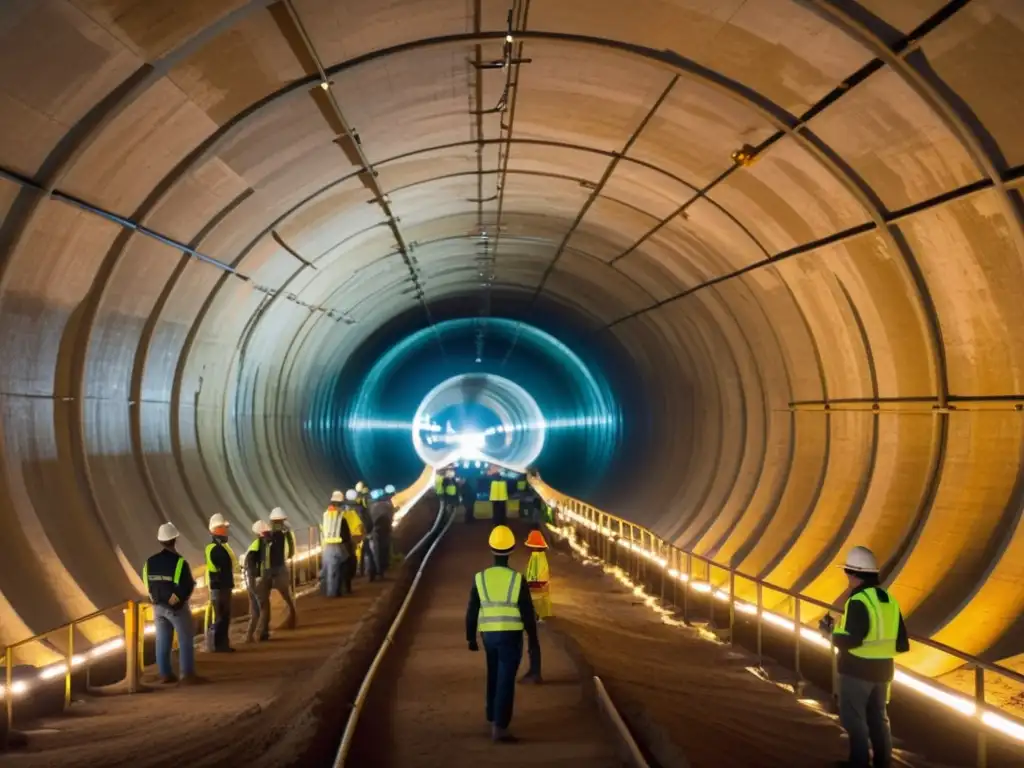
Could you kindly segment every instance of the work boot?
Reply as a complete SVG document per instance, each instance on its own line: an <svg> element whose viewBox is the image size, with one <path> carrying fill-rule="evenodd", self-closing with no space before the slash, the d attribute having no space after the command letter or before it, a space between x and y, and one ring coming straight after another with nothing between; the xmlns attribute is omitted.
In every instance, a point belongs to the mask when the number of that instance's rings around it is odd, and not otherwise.
<svg viewBox="0 0 1024 768"><path fill-rule="evenodd" d="M521 684L528 684L537 685L543 683L542 677L536 673L528 672L521 677L518 682Z"/></svg>
<svg viewBox="0 0 1024 768"><path fill-rule="evenodd" d="M179 680L179 686L192 686L204 684L208 682L205 678L202 678L194 673L183 677Z"/></svg>
<svg viewBox="0 0 1024 768"><path fill-rule="evenodd" d="M507 728L501 728L495 725L492 728L492 741L496 743L514 743L519 741L519 739L510 733Z"/></svg>
<svg viewBox="0 0 1024 768"><path fill-rule="evenodd" d="M167 675L160 675L158 678L158 683L163 684L173 684L178 682L178 678L173 674Z"/></svg>

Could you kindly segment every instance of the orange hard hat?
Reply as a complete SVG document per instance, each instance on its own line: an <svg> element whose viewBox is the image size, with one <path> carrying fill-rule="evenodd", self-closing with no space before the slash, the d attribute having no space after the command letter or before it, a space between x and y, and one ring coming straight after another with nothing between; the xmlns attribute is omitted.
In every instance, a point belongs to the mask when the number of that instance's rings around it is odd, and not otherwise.
<svg viewBox="0 0 1024 768"><path fill-rule="evenodd" d="M548 546L540 530L532 530L528 536L524 545L529 548L540 549L546 549Z"/></svg>

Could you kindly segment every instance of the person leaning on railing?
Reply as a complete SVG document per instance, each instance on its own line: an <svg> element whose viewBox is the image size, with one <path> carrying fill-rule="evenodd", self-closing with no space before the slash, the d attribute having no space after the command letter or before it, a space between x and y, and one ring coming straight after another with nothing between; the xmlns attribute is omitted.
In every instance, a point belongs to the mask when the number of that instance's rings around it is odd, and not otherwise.
<svg viewBox="0 0 1024 768"><path fill-rule="evenodd" d="M185 684L199 682L194 670L193 619L188 602L194 590L195 584L189 564L176 550L176 541L179 535L178 531L172 523L165 523L158 528L157 539L161 546L161 550L146 560L142 573L142 578L148 590L154 609L156 636L156 654L160 683L172 683L177 681L171 665L171 650L174 633L178 635L180 683Z"/></svg>
<svg viewBox="0 0 1024 768"><path fill-rule="evenodd" d="M848 555L844 569L850 581L851 592L838 627L829 614L822 619L820 626L823 632L831 634L834 645L839 649L838 665L840 722L849 737L850 760L845 764L853 768L887 768L891 763L892 742L887 706L895 670L894 657L909 650L909 638L902 614L896 600L880 586L878 565L874 554L866 547L855 547ZM869 760L869 751L873 753L873 761Z"/></svg>

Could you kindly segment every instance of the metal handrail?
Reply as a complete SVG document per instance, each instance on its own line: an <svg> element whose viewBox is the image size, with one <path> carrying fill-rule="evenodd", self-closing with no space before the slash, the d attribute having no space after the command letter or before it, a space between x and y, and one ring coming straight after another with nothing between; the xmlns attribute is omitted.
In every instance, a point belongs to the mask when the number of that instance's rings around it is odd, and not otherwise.
<svg viewBox="0 0 1024 768"><path fill-rule="evenodd" d="M596 674L593 679L597 699L601 708L611 722L624 749L629 756L630 762L633 768L649 768L649 765L633 736L611 698L602 680Z"/></svg>
<svg viewBox="0 0 1024 768"><path fill-rule="evenodd" d="M683 617L686 621L691 586L704 584L713 615L715 599L728 600L730 613L729 638L734 643L735 616L737 604L756 616L757 628L757 649L759 664L762 653L762 621L764 616L774 616L764 608L762 592L766 589L794 600L793 617L778 617L792 624L795 640L794 662L796 674L801 681L800 658L801 636L806 640L814 629L800 620L801 603L806 603L827 611L842 611L840 607L764 580L702 555L684 550L666 542L649 529L559 492L535 476L529 479L536 490L554 506L583 521L584 532L594 533L595 542L586 549L587 553L609 563L613 560L612 543L621 540L630 550L660 564L662 575L662 596L664 600L665 573L674 571L673 591L677 581L685 582ZM1024 722L985 701L985 671L1024 684L1024 675L995 663L985 661L976 656L925 637L910 635L910 641L954 657L976 673L973 699L959 691L898 666L898 679L966 714L975 716L985 726L1024 743ZM736 578L750 582L756 589L756 604L735 596ZM986 729L978 727L978 767L986 764ZM707 582L693 580L693 561L703 563ZM712 569L719 569L728 579L728 585L712 582ZM646 568L637 557L629 567L646 578ZM670 568L670 564L680 565L681 558L685 558L686 570ZM597 535L603 536L606 544L602 555ZM819 642L823 648L835 653L834 645Z"/></svg>
<svg viewBox="0 0 1024 768"><path fill-rule="evenodd" d="M378 669L394 640L395 635L403 620L430 558L451 526L455 515L446 513L443 508L439 508L435 524L425 537L410 551L410 555L414 554L420 547L433 536L442 522L446 520L444 529L437 534L419 566L403 601L363 679L347 721L333 764L333 768L343 768L353 743L357 725Z"/></svg>

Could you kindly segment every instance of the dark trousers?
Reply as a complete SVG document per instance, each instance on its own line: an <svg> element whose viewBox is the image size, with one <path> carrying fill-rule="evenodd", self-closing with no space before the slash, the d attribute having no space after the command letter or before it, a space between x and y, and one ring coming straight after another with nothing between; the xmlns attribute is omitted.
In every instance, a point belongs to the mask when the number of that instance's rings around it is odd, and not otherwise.
<svg viewBox="0 0 1024 768"><path fill-rule="evenodd" d="M231 589L211 589L208 621L207 626L207 649L211 651L221 651L230 647L229 631L231 619L231 601L232 593Z"/></svg>
<svg viewBox="0 0 1024 768"><path fill-rule="evenodd" d="M890 726L886 708L890 683L876 683L842 674L839 681L839 705L840 723L848 734L850 753L849 764L851 768L890 768L892 747ZM869 748L874 754L873 762L869 758Z"/></svg>
<svg viewBox="0 0 1024 768"><path fill-rule="evenodd" d="M506 506L506 501L492 501L492 507L493 521L494 525L502 525L506 524L507 517Z"/></svg>
<svg viewBox="0 0 1024 768"><path fill-rule="evenodd" d="M523 655L523 631L483 632L482 636L487 666L486 705L486 720L499 728L507 728L512 720L516 679L516 675Z"/></svg>

